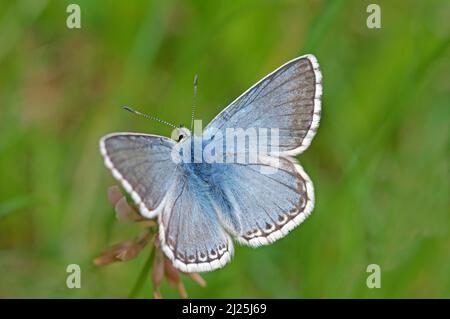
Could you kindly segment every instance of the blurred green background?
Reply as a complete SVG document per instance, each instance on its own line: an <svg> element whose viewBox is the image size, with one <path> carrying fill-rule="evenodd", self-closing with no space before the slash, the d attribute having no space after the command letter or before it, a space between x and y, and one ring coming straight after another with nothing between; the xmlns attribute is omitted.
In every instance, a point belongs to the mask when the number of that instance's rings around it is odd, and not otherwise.
<svg viewBox="0 0 450 319"><path fill-rule="evenodd" d="M71 1L0 1L0 297L40 297L87 298L128 297L150 252L146 249L136 260L100 268L93 267L92 261L105 247L137 235L141 227L117 223L106 196L107 187L115 183L99 155L98 140L105 132L132 131L170 135L171 129L158 123L133 116L119 108L126 104L175 123L189 125L194 73L199 75L197 118L209 122L221 109L259 79L292 58L308 53L316 54L324 76L323 109L321 127L309 150L299 158L315 184L317 203L312 216L288 236L273 245L256 249L237 246L233 262L221 270L204 274L209 286L201 288L184 278L190 297L265 297L269 298L388 297L450 297L450 267L448 141L450 71L450 7L448 1L329 1L324 0L172 1L74 1L81 6L81 29L68 29L66 7ZM82 289L66 289L66 266L73 263L81 265ZM366 6L373 2L381 6L382 29L368 29ZM366 267L373 263L381 265L381 289L368 289ZM152 297L151 281L148 275L138 297ZM163 297L178 297L178 293L164 282L162 290Z"/></svg>

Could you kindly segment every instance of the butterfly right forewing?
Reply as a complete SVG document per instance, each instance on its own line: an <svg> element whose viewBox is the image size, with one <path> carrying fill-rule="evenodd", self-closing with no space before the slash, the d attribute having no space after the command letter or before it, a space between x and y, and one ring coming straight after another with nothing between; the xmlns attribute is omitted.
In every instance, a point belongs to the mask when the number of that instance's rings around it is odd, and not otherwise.
<svg viewBox="0 0 450 319"><path fill-rule="evenodd" d="M258 82L236 99L209 123L205 130L205 135L216 135L212 132L220 131L224 137L226 128L240 128L244 129L257 127L264 128L277 128L279 132L279 150L282 154L290 156L300 154L309 146L318 129L321 112L322 77L317 60L313 55L305 55L288 62L271 73Z"/></svg>

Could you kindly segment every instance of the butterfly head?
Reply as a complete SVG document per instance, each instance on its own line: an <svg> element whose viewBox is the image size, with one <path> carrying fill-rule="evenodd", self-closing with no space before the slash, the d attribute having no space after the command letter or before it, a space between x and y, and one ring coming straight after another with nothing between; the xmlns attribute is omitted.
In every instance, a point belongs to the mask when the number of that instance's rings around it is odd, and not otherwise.
<svg viewBox="0 0 450 319"><path fill-rule="evenodd" d="M190 130L185 127L181 127L177 128L172 131L171 138L177 142L180 142L191 136L191 134Z"/></svg>

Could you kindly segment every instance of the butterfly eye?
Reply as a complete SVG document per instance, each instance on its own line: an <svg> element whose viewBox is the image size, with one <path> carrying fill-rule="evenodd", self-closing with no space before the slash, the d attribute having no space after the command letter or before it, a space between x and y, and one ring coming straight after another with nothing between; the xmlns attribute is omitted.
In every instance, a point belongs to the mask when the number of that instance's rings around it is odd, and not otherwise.
<svg viewBox="0 0 450 319"><path fill-rule="evenodd" d="M180 142L184 137L181 133L178 138L178 142Z"/></svg>

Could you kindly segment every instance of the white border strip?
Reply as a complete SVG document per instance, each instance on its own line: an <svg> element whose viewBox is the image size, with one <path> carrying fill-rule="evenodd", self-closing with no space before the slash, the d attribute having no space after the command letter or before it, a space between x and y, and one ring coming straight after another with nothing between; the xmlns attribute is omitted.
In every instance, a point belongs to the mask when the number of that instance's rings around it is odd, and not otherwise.
<svg viewBox="0 0 450 319"><path fill-rule="evenodd" d="M233 243L229 235L225 233L227 238L227 242L229 250L224 253L221 257L210 262L194 263L184 263L180 260L175 257L173 252L165 242L165 230L163 225L161 221L159 223L159 238L161 245L163 251L166 255L172 262L175 268L187 273L194 272L207 272L216 270L221 268L231 261L232 257L234 253L234 248ZM209 252L205 252L205 253L209 255Z"/></svg>
<svg viewBox="0 0 450 319"><path fill-rule="evenodd" d="M321 111L321 98L323 93L322 82L322 74L320 70L318 62L315 56L311 54L307 54L299 58L307 58L311 62L315 76L315 91L313 112L313 116L311 125L300 146L292 150L281 152L278 155L293 156L303 153L310 145L313 139L317 132L320 123Z"/></svg>

